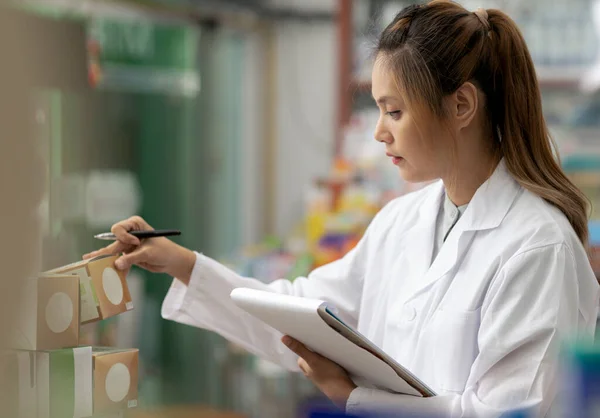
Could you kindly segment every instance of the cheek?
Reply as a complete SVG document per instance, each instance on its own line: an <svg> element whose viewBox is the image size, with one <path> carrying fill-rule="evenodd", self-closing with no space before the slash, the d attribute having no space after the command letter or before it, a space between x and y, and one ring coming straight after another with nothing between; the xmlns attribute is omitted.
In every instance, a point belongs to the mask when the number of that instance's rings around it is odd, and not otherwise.
<svg viewBox="0 0 600 418"><path fill-rule="evenodd" d="M411 155L416 158L427 150L426 143L421 132L417 127L413 120L408 118L402 118L399 120L394 122L390 131L393 133L395 144L399 151L405 158L409 158L411 154L418 154L416 155Z"/></svg>

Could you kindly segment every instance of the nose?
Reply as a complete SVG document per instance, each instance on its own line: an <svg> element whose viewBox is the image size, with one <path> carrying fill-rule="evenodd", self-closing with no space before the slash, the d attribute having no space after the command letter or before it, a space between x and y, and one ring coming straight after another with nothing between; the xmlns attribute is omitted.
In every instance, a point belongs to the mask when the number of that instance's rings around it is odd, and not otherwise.
<svg viewBox="0 0 600 418"><path fill-rule="evenodd" d="M374 139L379 142L390 144L393 142L393 137L385 127L381 118L380 117L375 128L374 135Z"/></svg>

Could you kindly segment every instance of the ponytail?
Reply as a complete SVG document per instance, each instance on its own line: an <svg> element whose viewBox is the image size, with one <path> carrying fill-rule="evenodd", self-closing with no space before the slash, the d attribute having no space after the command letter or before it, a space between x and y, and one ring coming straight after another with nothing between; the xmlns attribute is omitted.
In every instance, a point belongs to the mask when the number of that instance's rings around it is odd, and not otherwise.
<svg viewBox="0 0 600 418"><path fill-rule="evenodd" d="M489 98L492 123L496 130L496 138L500 145L500 150L509 171L519 184L555 206L564 213L582 243L587 247L588 239L588 201L584 194L569 180L562 170L558 157L555 153L556 147L549 134L542 112L541 94L534 66L526 44L515 23L504 13L498 10L487 10L490 27L490 41L492 48L490 56L490 68L492 76L492 91Z"/></svg>

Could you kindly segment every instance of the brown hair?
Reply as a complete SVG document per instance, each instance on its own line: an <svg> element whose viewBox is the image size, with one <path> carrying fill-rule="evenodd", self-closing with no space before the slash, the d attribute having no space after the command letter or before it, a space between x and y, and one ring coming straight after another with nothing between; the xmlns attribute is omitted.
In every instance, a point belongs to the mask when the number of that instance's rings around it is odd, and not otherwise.
<svg viewBox="0 0 600 418"><path fill-rule="evenodd" d="M392 70L409 106L428 110L438 117L444 118L443 97L453 93L468 80L476 85L485 96L485 109L488 115L489 129L493 138L492 150L499 157L504 157L507 168L519 184L559 208L565 215L583 244L587 245L588 236L587 219L588 200L580 190L566 177L554 152L554 143L550 137L542 112L541 94L533 62L523 37L513 20L501 11L492 9L470 12L450 0L435 0L426 4L409 6L401 11L381 34L376 50L378 58L383 58Z"/></svg>

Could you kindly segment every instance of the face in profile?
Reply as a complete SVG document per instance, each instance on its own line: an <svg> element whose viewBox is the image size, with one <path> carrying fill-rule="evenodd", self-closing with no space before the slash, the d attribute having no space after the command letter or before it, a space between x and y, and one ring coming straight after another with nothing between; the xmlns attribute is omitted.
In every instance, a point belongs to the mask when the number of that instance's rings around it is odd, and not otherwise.
<svg viewBox="0 0 600 418"><path fill-rule="evenodd" d="M385 60L376 59L372 75L372 94L380 111L380 115L374 134L375 139L385 145L385 152L389 157L391 163L397 166L403 179L409 182L422 182L434 180L442 177L451 153L450 145L452 140L447 129L443 129L442 125L438 118L429 111L424 109L428 106L420 106L418 116L403 97L393 74L386 64Z"/></svg>

